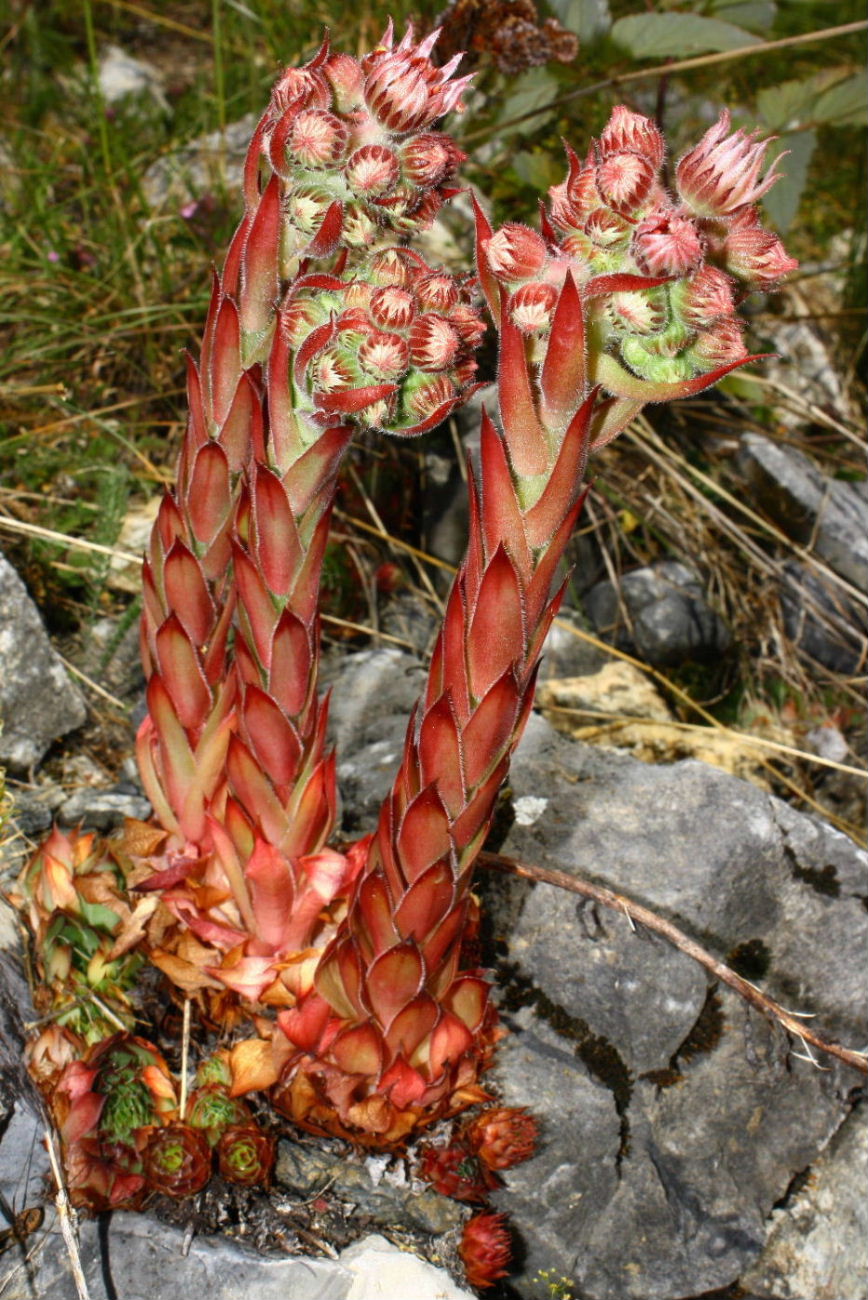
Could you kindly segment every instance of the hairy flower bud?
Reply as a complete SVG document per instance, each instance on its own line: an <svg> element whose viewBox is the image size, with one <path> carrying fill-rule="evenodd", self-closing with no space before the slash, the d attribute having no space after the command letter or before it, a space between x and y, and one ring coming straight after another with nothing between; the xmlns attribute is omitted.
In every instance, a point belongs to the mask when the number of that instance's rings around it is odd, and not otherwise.
<svg viewBox="0 0 868 1300"><path fill-rule="evenodd" d="M417 381L408 385L405 394L405 406L410 416L420 423L428 421L437 411L456 401L458 397L458 391L454 383L444 375L432 376L420 375Z"/></svg>
<svg viewBox="0 0 868 1300"><path fill-rule="evenodd" d="M688 353L699 369L708 370L743 359L748 355L742 335L742 328L739 319L732 316L718 321L710 328L699 333Z"/></svg>
<svg viewBox="0 0 868 1300"><path fill-rule="evenodd" d="M370 309L373 320L386 330L407 329L416 315L416 301L413 293L405 289L394 287L385 287L375 291L371 296Z"/></svg>
<svg viewBox="0 0 868 1300"><path fill-rule="evenodd" d="M688 219L666 212L653 214L641 222L636 230L633 241L633 247L636 258L651 276L683 275L697 267L701 261L703 253L702 241L694 223Z"/></svg>
<svg viewBox="0 0 868 1300"><path fill-rule="evenodd" d="M631 152L621 151L609 154L601 161L596 171L597 186L604 200L617 210L627 213L632 213L643 204L650 194L656 178L656 168L650 159Z"/></svg>
<svg viewBox="0 0 868 1300"><path fill-rule="evenodd" d="M416 318L410 332L410 351L412 363L423 370L436 372L448 369L457 354L460 344L459 337L453 328L443 317L430 313Z"/></svg>
<svg viewBox="0 0 868 1300"><path fill-rule="evenodd" d="M447 313L458 303L458 287L453 277L447 274L435 272L424 276L415 283L415 291L420 307L426 310Z"/></svg>
<svg viewBox="0 0 868 1300"><path fill-rule="evenodd" d="M585 224L585 232L595 246L604 250L624 249L628 245L633 232L633 226L626 218L608 209L601 208L591 214Z"/></svg>
<svg viewBox="0 0 868 1300"><path fill-rule="evenodd" d="M625 291L612 294L607 303L609 317L618 332L641 335L651 335L660 333L669 324L669 310L666 292L652 289L645 291Z"/></svg>
<svg viewBox="0 0 868 1300"><path fill-rule="evenodd" d="M726 240L723 251L726 269L739 278L758 288L769 287L798 267L798 261L788 256L782 243L778 237L760 227L747 227L733 230Z"/></svg>
<svg viewBox="0 0 868 1300"><path fill-rule="evenodd" d="M323 66L322 72L332 91L335 109L342 113L350 113L357 109L362 101L364 77L361 67L357 60L348 54L337 53L330 56Z"/></svg>
<svg viewBox="0 0 868 1300"><path fill-rule="evenodd" d="M449 81L460 60L458 55L440 68L433 66L429 56L440 30L436 31L414 46L411 26L397 47L392 48L391 23L378 48L363 60L365 102L380 124L387 129L400 134L425 128L449 111L461 108L461 95L470 78L461 78L454 82Z"/></svg>
<svg viewBox="0 0 868 1300"><path fill-rule="evenodd" d="M510 297L508 306L511 318L523 333L532 334L550 328L552 321L552 315L557 299L558 294L554 285L540 282L532 282L520 286Z"/></svg>
<svg viewBox="0 0 868 1300"><path fill-rule="evenodd" d="M676 169L676 185L680 196L698 215L710 217L726 216L746 204L753 204L772 187L780 176L773 168L761 181L760 174L769 141L757 141L755 134L747 135L740 129L729 135L730 114L725 110L715 125L706 132L699 144L682 158Z"/></svg>
<svg viewBox="0 0 868 1300"><path fill-rule="evenodd" d="M530 1158L536 1148L539 1135L539 1127L534 1117L523 1108L495 1107L480 1114L465 1126L463 1135L469 1146L488 1168L496 1170L507 1169Z"/></svg>
<svg viewBox="0 0 868 1300"><path fill-rule="evenodd" d="M732 281L725 273L715 267L706 265L688 279L675 284L672 289L673 307L679 319L689 326L699 330L705 329L719 319L733 315L735 310Z"/></svg>
<svg viewBox="0 0 868 1300"><path fill-rule="evenodd" d="M630 151L647 160L655 172L662 164L665 153L665 144L663 136L652 120L621 105L614 108L610 118L599 139L598 146L601 160L623 151Z"/></svg>
<svg viewBox="0 0 868 1300"><path fill-rule="evenodd" d="M377 197L389 194L393 191L400 177L400 168L398 158L392 150L381 144L363 145L353 153L347 162L345 169L345 176L348 184L354 192L372 197Z"/></svg>
<svg viewBox="0 0 868 1300"><path fill-rule="evenodd" d="M531 279L539 273L547 259L546 245L541 235L527 227L517 223L507 223L496 232L484 247L491 271L499 279L511 282Z"/></svg>
<svg viewBox="0 0 868 1300"><path fill-rule="evenodd" d="M348 126L332 113L319 109L309 109L302 112L294 119L287 145L290 154L302 167L317 168L330 168L340 162L345 154L349 137Z"/></svg>
<svg viewBox="0 0 868 1300"><path fill-rule="evenodd" d="M360 366L374 377L386 380L394 380L400 378L406 371L410 363L410 350L406 342L397 334L378 331L367 336L361 344L357 355Z"/></svg>
<svg viewBox="0 0 868 1300"><path fill-rule="evenodd" d="M427 188L438 185L451 178L467 156L455 145L449 137L430 133L423 133L410 139L400 151L400 161L406 179L416 186Z"/></svg>

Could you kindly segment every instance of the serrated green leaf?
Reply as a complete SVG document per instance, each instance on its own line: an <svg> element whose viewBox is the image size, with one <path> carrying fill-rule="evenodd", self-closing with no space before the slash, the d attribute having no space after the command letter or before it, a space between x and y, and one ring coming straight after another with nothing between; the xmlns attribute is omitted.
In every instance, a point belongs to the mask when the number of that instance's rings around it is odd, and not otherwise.
<svg viewBox="0 0 868 1300"><path fill-rule="evenodd" d="M759 38L744 29L720 20L687 13L649 13L631 15L617 20L611 30L612 39L636 58L684 57L709 52L727 51L759 43Z"/></svg>
<svg viewBox="0 0 868 1300"><path fill-rule="evenodd" d="M715 3L712 7L714 17L723 21L731 23L755 32L767 32L773 24L777 11L777 6L773 0L721 0L721 3Z"/></svg>
<svg viewBox="0 0 868 1300"><path fill-rule="evenodd" d="M527 113L536 112L535 116L527 121L504 129L509 131L518 133L536 129L548 114L535 111L543 109L554 100L560 89L558 82L544 67L537 67L529 70L513 80L510 96L504 100L499 118L503 123Z"/></svg>
<svg viewBox="0 0 868 1300"><path fill-rule="evenodd" d="M796 215L806 183L809 165L817 140L816 133L812 131L783 134L769 149L770 162L784 153L789 153L780 165L781 178L764 197L763 205L771 221L781 233L785 233L791 225Z"/></svg>
<svg viewBox="0 0 868 1300"><path fill-rule="evenodd" d="M554 157L547 151L520 151L514 155L511 161L513 170L518 177L538 192L544 194L549 188L563 179L564 168L563 161Z"/></svg>
<svg viewBox="0 0 868 1300"><path fill-rule="evenodd" d="M586 47L593 44L604 36L610 29L612 22L608 0L550 0L550 7L566 29L573 32L579 37L580 45Z"/></svg>
<svg viewBox="0 0 868 1300"><path fill-rule="evenodd" d="M868 74L863 71L841 81L821 94L814 103L812 117L814 121L839 124L864 122L868 113Z"/></svg>
<svg viewBox="0 0 868 1300"><path fill-rule="evenodd" d="M828 95L833 97L830 105L835 108L835 92L842 88L840 103L846 108L851 96L856 100L860 94L863 111L866 93L864 75L851 78L849 68L828 68L804 79L792 80L761 90L757 96L757 107L766 124L774 130L791 128L803 122L822 120L818 116L817 107ZM849 87L843 91L844 82Z"/></svg>

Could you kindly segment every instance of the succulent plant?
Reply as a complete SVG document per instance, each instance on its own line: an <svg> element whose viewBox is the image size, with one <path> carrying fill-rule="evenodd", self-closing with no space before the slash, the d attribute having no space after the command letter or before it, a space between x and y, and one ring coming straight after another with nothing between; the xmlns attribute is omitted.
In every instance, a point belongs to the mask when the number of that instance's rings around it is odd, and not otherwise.
<svg viewBox="0 0 868 1300"><path fill-rule="evenodd" d="M490 1287L499 1279L507 1275L512 1256L512 1245L504 1214L485 1213L472 1216L464 1226L459 1251L469 1284L481 1290Z"/></svg>
<svg viewBox="0 0 868 1300"><path fill-rule="evenodd" d="M142 1151L142 1171L149 1189L176 1199L193 1195L204 1188L211 1176L212 1160L211 1145L202 1129L177 1121L151 1131Z"/></svg>
<svg viewBox="0 0 868 1300"><path fill-rule="evenodd" d="M217 1146L218 1171L227 1180L241 1185L267 1187L270 1181L275 1158L275 1140L252 1121L233 1125L222 1133Z"/></svg>

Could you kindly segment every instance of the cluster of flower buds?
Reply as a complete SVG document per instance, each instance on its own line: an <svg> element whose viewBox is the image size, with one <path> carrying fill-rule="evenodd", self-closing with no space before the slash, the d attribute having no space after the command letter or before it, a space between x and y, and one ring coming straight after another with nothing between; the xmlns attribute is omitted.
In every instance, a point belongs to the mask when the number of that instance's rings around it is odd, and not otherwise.
<svg viewBox="0 0 868 1300"><path fill-rule="evenodd" d="M286 282L294 277L302 260L323 258L341 250L367 250L428 228L443 202L456 191L449 186L464 156L450 138L429 128L446 113L462 107L461 96L469 78L451 79L461 56L437 69L429 58L438 33L414 43L412 27L395 45L391 21L377 49L359 61L346 54L331 54L327 40L312 61L300 68L289 68L276 83L268 109L259 123L248 155L245 178L248 213L235 241L238 254L254 227L264 197L268 223L277 238L279 276Z"/></svg>
<svg viewBox="0 0 868 1300"><path fill-rule="evenodd" d="M301 392L307 394L314 416L322 422L340 417L399 434L416 434L439 424L469 390L476 372L475 350L486 328L474 306L469 276L459 280L442 270L434 270L413 250L393 248L375 254L350 282L319 276L297 282L282 312L281 323L295 356L295 378Z"/></svg>
<svg viewBox="0 0 868 1300"><path fill-rule="evenodd" d="M64 1038L68 1047L92 1045L122 1023L132 1026L133 1018L127 995L144 958L119 938L130 925L132 913L123 874L108 845L93 833L65 832L55 827L26 865L10 898L26 913L34 942L34 956L38 981L35 993L36 1011L52 1019L43 1041L30 1044L30 1058L41 1061L38 1074L46 1083L54 1072L52 1061L65 1060Z"/></svg>
<svg viewBox="0 0 868 1300"><path fill-rule="evenodd" d="M592 326L590 372L615 394L655 400L681 395L674 387L699 377L703 387L748 358L736 307L743 294L769 288L798 264L787 255L778 237L763 229L757 202L778 179L774 168L761 177L766 144L738 130L730 134L727 113L676 166L676 197L665 189L660 175L666 149L663 136L652 120L619 106L583 161L570 149L567 181L550 190L551 204L540 234L518 223L508 223L486 241L483 248L489 282L504 289L511 318L527 336L545 336L558 291L568 268L582 288ZM647 382L644 391L632 376ZM594 366L595 349L603 364Z"/></svg>

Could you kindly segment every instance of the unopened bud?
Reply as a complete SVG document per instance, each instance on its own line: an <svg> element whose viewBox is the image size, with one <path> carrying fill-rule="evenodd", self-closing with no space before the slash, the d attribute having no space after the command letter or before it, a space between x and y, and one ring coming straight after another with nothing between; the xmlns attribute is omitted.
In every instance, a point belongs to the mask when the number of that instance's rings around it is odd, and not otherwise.
<svg viewBox="0 0 868 1300"><path fill-rule="evenodd" d="M527 227L516 223L507 223L494 234L485 247L485 251L491 270L496 277L508 281L519 281L533 278L544 267L547 257L546 245L541 235Z"/></svg>
<svg viewBox="0 0 868 1300"><path fill-rule="evenodd" d="M556 288L551 284L536 282L520 286L511 296L509 302L510 317L523 333L532 334L550 327L553 313L558 296Z"/></svg>
<svg viewBox="0 0 868 1300"><path fill-rule="evenodd" d="M382 380L395 380L402 376L408 368L410 356L407 344L398 334L377 331L369 335L361 344L357 353L360 366L367 372Z"/></svg>
<svg viewBox="0 0 868 1300"><path fill-rule="evenodd" d="M414 286L419 305L424 309L436 311L448 314L449 310L458 302L458 290L454 279L448 274L434 272L419 279Z"/></svg>
<svg viewBox="0 0 868 1300"><path fill-rule="evenodd" d="M789 257L779 237L757 226L734 230L727 238L723 249L726 268L736 276L757 287L766 287L772 285L798 267L798 260Z"/></svg>
<svg viewBox="0 0 868 1300"><path fill-rule="evenodd" d="M666 294L660 288L646 291L627 291L613 293L608 301L608 311L613 324L619 332L640 335L651 335L660 333L668 325L669 315Z"/></svg>
<svg viewBox="0 0 868 1300"><path fill-rule="evenodd" d="M303 186L291 192L287 204L288 215L295 226L306 234L312 234L318 229L327 210L334 199L325 189L312 186Z"/></svg>
<svg viewBox="0 0 868 1300"><path fill-rule="evenodd" d="M369 277L372 283L382 286L389 286L406 287L410 280L410 273L405 256L397 249L391 248L376 254L371 260Z"/></svg>
<svg viewBox="0 0 868 1300"><path fill-rule="evenodd" d="M600 208L589 216L585 225L585 232L594 245L605 250L624 248L629 242L634 228L627 219L606 208Z"/></svg>
<svg viewBox="0 0 868 1300"><path fill-rule="evenodd" d="M652 276L683 275L696 268L702 259L703 251L701 239L695 225L688 219L667 213L659 213L646 218L636 229L633 246L636 257L645 270Z"/></svg>
<svg viewBox="0 0 868 1300"><path fill-rule="evenodd" d="M295 160L304 167L317 168L333 167L344 157L349 137L348 127L332 113L319 109L309 109L299 114L294 120L287 145L288 151Z"/></svg>
<svg viewBox="0 0 868 1300"><path fill-rule="evenodd" d="M687 353L700 369L706 370L743 359L748 353L743 341L741 324L738 318L732 316L719 321L711 328L700 333Z"/></svg>
<svg viewBox="0 0 868 1300"><path fill-rule="evenodd" d="M367 248L379 230L364 203L346 203L344 207L341 236L343 243L352 248Z"/></svg>
<svg viewBox="0 0 868 1300"><path fill-rule="evenodd" d="M360 64L350 55L338 53L329 57L322 70L331 88L334 98L334 106L340 113L350 113L360 105L363 91L364 77Z"/></svg>
<svg viewBox="0 0 868 1300"><path fill-rule="evenodd" d="M373 197L385 195L392 192L400 177L400 169L398 160L394 152L384 145L373 144L362 146L351 155L345 167L345 177L350 188L358 194Z"/></svg>
<svg viewBox="0 0 868 1300"><path fill-rule="evenodd" d="M761 181L760 176L768 141L758 141L754 135L738 130L729 135L730 114L724 111L718 121L703 137L697 146L683 157L676 168L676 185L680 196L699 216L726 216L745 204L753 204L773 186L780 176L773 168Z"/></svg>
<svg viewBox="0 0 868 1300"><path fill-rule="evenodd" d="M621 342L621 355L629 367L641 378L654 383L666 383L679 382L693 376L694 369L689 359L682 355L663 356L651 346L652 340L635 336L627 336Z"/></svg>
<svg viewBox="0 0 868 1300"><path fill-rule="evenodd" d="M436 372L448 369L459 349L460 341L456 332L443 317L432 313L418 317L413 323L410 333L410 351L413 364L426 371Z"/></svg>
<svg viewBox="0 0 868 1300"><path fill-rule="evenodd" d="M405 396L405 407L414 420L420 422L432 415L441 407L457 398L458 392L453 382L443 374L435 377L421 377L415 385L409 384Z"/></svg>
<svg viewBox="0 0 868 1300"><path fill-rule="evenodd" d="M414 137L403 146L400 155L401 164L407 180L421 188L433 187L452 177L466 157L447 136L425 133Z"/></svg>
<svg viewBox="0 0 868 1300"><path fill-rule="evenodd" d="M679 318L690 327L703 330L719 319L733 315L735 308L731 278L718 268L706 265L687 280L679 281L672 289L673 305Z"/></svg>
<svg viewBox="0 0 868 1300"><path fill-rule="evenodd" d="M408 328L416 315L416 302L413 294L405 289L387 286L376 290L371 297L370 309L371 315L378 325L387 330L403 330Z"/></svg>
<svg viewBox="0 0 868 1300"><path fill-rule="evenodd" d="M597 169L597 186L605 201L620 212L631 213L645 202L652 190L656 176L656 169L651 160L634 153L622 152L613 153L602 160Z"/></svg>
<svg viewBox="0 0 868 1300"><path fill-rule="evenodd" d="M662 165L665 152L665 144L663 136L652 120L623 106L615 106L610 118L599 139L599 153L602 160L622 151L630 151L647 160L655 171Z"/></svg>

